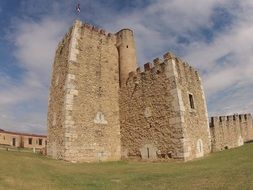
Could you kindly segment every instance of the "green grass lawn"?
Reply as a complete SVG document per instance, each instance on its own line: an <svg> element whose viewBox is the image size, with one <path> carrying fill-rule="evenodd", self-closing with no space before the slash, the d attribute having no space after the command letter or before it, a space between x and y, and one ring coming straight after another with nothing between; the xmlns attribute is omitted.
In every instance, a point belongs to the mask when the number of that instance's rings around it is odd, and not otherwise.
<svg viewBox="0 0 253 190"><path fill-rule="evenodd" d="M84 190L93 189L106 189L110 190L125 189L136 190L134 189L157 190L178 189L182 190L201 189L208 189L212 190L219 189L226 189L231 190L235 189L248 190L253 190L253 143L238 148L211 154L203 159L192 161L186 163L172 162L155 163L141 162L117 162L97 163L89 164L85 163L79 164L74 164L61 161L53 160L37 154L17 152L8 152L0 149L0 189L6 190L13 189L31 190L49 189L53 190L76 189Z"/></svg>

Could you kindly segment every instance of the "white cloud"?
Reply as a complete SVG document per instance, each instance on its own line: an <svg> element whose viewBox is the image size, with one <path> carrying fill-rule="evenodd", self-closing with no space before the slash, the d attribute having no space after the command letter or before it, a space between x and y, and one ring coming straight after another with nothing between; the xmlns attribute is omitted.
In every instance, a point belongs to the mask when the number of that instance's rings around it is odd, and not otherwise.
<svg viewBox="0 0 253 190"><path fill-rule="evenodd" d="M67 31L68 26L65 22L57 20L51 20L50 18L46 18L39 22L33 22L23 23L17 26L17 31L15 40L15 44L17 48L16 55L17 58L25 69L32 74L37 76L39 80L40 79L48 81L48 78L45 76L49 76L51 63L52 65L56 45L59 41L62 35L63 31Z"/></svg>
<svg viewBox="0 0 253 190"><path fill-rule="evenodd" d="M210 109L210 113L215 114L214 112L222 114L242 112L253 112L252 99L253 90L251 87L253 84L253 59L252 55L253 47L253 40L251 36L253 32L253 15L252 17L253 10L251 5L246 6L247 2L246 1L241 4L242 9L238 8L238 13L234 10L235 21L232 26L231 26L224 31L218 34L211 43L197 42L188 46L186 51L187 55L186 56L190 63L207 72L203 74L203 78ZM227 56L227 58L221 61L220 59Z"/></svg>
<svg viewBox="0 0 253 190"><path fill-rule="evenodd" d="M8 117L1 117L0 120L6 129L30 132L29 131L41 132L46 133L46 108L48 93L48 88L51 72L51 66L53 62L54 54L57 44L63 35L68 29L69 25L63 21L45 18L37 22L25 21L16 23L15 30L17 31L9 37L14 43L16 47L15 54L19 65L24 69L24 73L20 81L16 85L8 76L0 76L1 80L0 85L6 87L0 89L0 113L3 115L8 115ZM35 104L39 101L39 108L29 104Z"/></svg>
<svg viewBox="0 0 253 190"><path fill-rule="evenodd" d="M110 7L110 2L105 5L100 2L85 1L81 3L83 21L89 20L109 31L116 31L122 28L128 27L133 29L136 37L138 56L141 65L170 50L180 53L191 64L203 71L203 76L206 92L208 98L210 115L217 113L222 114L237 112L253 112L252 90L253 78L253 58L251 54L253 47L253 39L251 35L253 31L252 17L253 4L251 0L240 1L196 0L157 0L142 8L134 9L124 9L120 12ZM33 21L25 19L14 22L16 32L11 36L16 47L15 55L20 65L25 71L21 81L17 84L6 76L0 76L0 86L6 87L0 89L0 121L10 129L17 130L24 130L34 132L45 132L46 126L46 107L51 69L56 45L62 36L68 29L73 18L73 7L75 3L69 2L58 4L54 2L53 8L49 10L50 1L40 10L47 11L47 16L42 15L39 20ZM217 7L221 7L230 13L233 17L233 23L221 31L215 31L212 41L206 42L205 37L198 33L201 28L212 29L214 23L212 18ZM178 36L185 36L190 41L185 44L178 43ZM32 4L25 11L36 13ZM139 0L138 5L143 4Z"/></svg>
<svg viewBox="0 0 253 190"><path fill-rule="evenodd" d="M229 7L229 4L224 1L208 0L204 1L200 0L187 0L189 1L181 0L157 0L142 9L136 9L131 12L125 12L112 16L115 22L107 22L107 20L102 19L98 21L100 25L104 26L104 27L113 31L116 31L122 28L129 27L134 30L137 44L138 57L141 64L145 63L155 56L159 56L169 50L179 51L179 49L183 52L186 47L179 44L178 45L177 38L181 35L189 36L189 33L194 34L201 28L206 27L211 27L212 24L211 19L214 9L219 6L225 7ZM198 39L198 44L202 40Z"/></svg>
<svg viewBox="0 0 253 190"><path fill-rule="evenodd" d="M251 37L253 32L253 4L251 0L238 2L234 1L219 1L209 0L211 1L191 0L187 1L181 0L173 0L169 1L157 0L143 10L137 10L131 14L124 14L119 16L114 23L106 27L111 28L121 28L127 26L131 26L134 30L137 39L138 55L141 61L141 65L156 56L160 56L167 49L181 52L189 63L204 72L203 77L209 104L215 104L210 106L209 113L230 113L242 111L253 112L253 107L249 107L252 97L253 91L251 87L253 84L253 66L252 62L253 38ZM214 31L213 38L211 42L205 40L196 33L202 28L206 28L211 29L214 24L212 18L215 14L215 8L219 7L227 11L233 21L231 25L227 26L221 31ZM176 39L181 35L190 36L189 44L179 44ZM242 90L247 96L242 99L240 97ZM223 95L227 101L219 102ZM229 59L221 61L226 55ZM224 92L230 90L230 93L226 94ZM226 25L228 23L221 23Z"/></svg>

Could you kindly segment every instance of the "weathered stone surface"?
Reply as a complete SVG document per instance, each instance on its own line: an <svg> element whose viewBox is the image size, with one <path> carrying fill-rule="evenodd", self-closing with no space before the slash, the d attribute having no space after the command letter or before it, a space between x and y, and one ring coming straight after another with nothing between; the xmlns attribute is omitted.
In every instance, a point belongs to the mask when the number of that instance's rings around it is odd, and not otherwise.
<svg viewBox="0 0 253 190"><path fill-rule="evenodd" d="M146 69L144 73L140 73L135 76L130 76L127 85L120 90L120 104L122 152L128 152L129 157L137 157L143 154L144 148L146 144L152 144L157 151L157 158L166 158L170 157L188 160L210 153L210 134L208 124L208 120L204 97L199 76L189 67L173 58L170 54L166 54L164 61L158 64L157 59L154 67L162 72L156 73L151 72L150 64L146 64ZM191 109L189 101L189 92L194 98L195 109Z"/></svg>
<svg viewBox="0 0 253 190"><path fill-rule="evenodd" d="M67 160L73 162L87 162L117 160L124 158L138 158L155 160L172 158L186 161L206 155L211 151L211 136L204 92L200 76L196 70L171 53L166 53L163 60L156 58L153 63L145 63L143 71L136 66L136 53L133 32L128 29L124 29L114 34L108 33L93 26L76 21L74 25L59 44L56 53L53 68L49 99L48 116L48 154L54 158ZM218 128L216 123L212 129L212 140L214 149L219 149L227 143L232 143L231 147L242 145L245 141L253 139L252 120L250 114L245 122L236 122L228 122L224 128L225 118L221 118L222 127ZM235 133L228 132L227 128L234 128Z"/></svg>
<svg viewBox="0 0 253 190"><path fill-rule="evenodd" d="M145 144L144 146L140 148L141 156L142 159L149 160L156 160L157 158L157 152L158 154L157 150L158 151L156 147L151 144Z"/></svg>
<svg viewBox="0 0 253 190"><path fill-rule="evenodd" d="M245 142L253 140L253 131L252 118L251 114L237 114L233 115L216 117L211 117L210 125L212 140L212 151L219 151L236 147L243 145L244 143Z"/></svg>
<svg viewBox="0 0 253 190"><path fill-rule="evenodd" d="M121 38L114 35L107 36L104 32L100 32L93 27L88 27L77 21L63 41L59 46L56 53L51 86L48 117L49 147L48 153L55 156L57 158L72 161L89 161L112 160L119 160L121 156L120 145L119 108L119 56L117 46L126 45L127 32L120 32ZM132 40L128 48L134 47ZM123 51L122 56L126 56ZM54 118L56 113L56 123ZM117 39L121 41L118 44ZM122 50L127 47L121 47Z"/></svg>

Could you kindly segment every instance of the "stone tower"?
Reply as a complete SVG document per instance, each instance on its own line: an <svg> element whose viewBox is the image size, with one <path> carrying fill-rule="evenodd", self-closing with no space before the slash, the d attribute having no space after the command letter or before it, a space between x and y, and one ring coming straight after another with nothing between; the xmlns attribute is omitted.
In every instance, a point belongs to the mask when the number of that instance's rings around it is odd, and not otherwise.
<svg viewBox="0 0 253 190"><path fill-rule="evenodd" d="M129 29L123 29L115 34L111 34L88 24L83 24L77 20L59 44L56 53L53 67L49 98L48 117L48 154L55 158L75 162L114 161L122 158L165 159L171 158L185 160L189 160L209 153L211 140L205 98L201 80L196 70L170 53L165 54L163 60L155 59L154 64L148 63L144 65L144 71L137 67L135 46L133 32Z"/></svg>
<svg viewBox="0 0 253 190"><path fill-rule="evenodd" d="M136 72L129 73L129 77L125 86L120 89L120 109L122 156L128 158L134 157L148 159L166 159L170 158L183 160L185 161L204 156L211 152L211 139L207 112L205 98L201 80L197 71L171 53L166 53L163 60L157 58L151 63L145 63L143 72L139 67Z"/></svg>
<svg viewBox="0 0 253 190"><path fill-rule="evenodd" d="M137 67L136 58L136 52L134 39L133 35L133 31L129 29L123 29L116 33L117 39L117 46L119 54L119 65L120 79L120 83L121 85L125 85L128 75L131 71L135 71Z"/></svg>
<svg viewBox="0 0 253 190"><path fill-rule="evenodd" d="M136 70L136 63L135 48L132 31L128 29L122 30L116 34L109 34L104 31L93 26L76 21L74 25L59 44L56 53L53 69L49 100L48 123L48 154L55 158L71 161L100 161L119 160L121 156L120 135L119 106L119 80L125 81L129 71Z"/></svg>

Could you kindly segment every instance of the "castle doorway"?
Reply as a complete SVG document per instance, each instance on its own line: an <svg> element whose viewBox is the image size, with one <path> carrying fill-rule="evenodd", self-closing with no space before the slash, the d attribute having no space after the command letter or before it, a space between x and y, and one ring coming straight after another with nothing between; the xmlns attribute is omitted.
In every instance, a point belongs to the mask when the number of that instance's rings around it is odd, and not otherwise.
<svg viewBox="0 0 253 190"><path fill-rule="evenodd" d="M149 160L150 157L149 148L147 148L147 157Z"/></svg>
<svg viewBox="0 0 253 190"><path fill-rule="evenodd" d="M154 145L150 144L145 144L140 150L141 155L142 159L153 159L151 160L157 159L157 149Z"/></svg>
<svg viewBox="0 0 253 190"><path fill-rule="evenodd" d="M13 138L12 141L12 145L15 146L16 146L16 138Z"/></svg>

